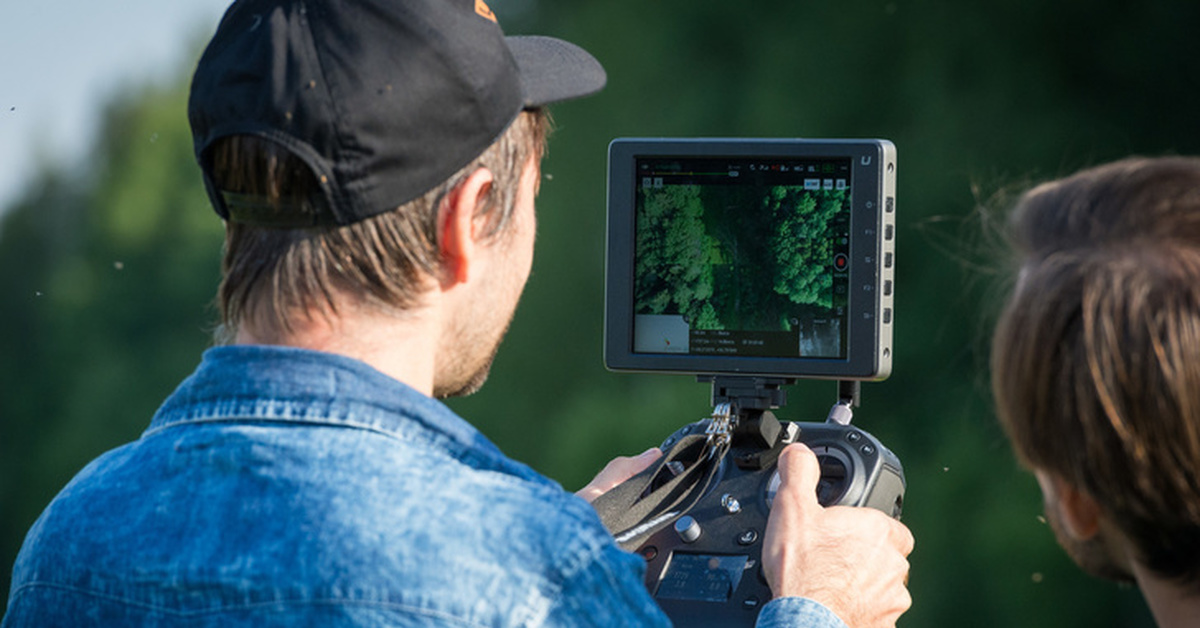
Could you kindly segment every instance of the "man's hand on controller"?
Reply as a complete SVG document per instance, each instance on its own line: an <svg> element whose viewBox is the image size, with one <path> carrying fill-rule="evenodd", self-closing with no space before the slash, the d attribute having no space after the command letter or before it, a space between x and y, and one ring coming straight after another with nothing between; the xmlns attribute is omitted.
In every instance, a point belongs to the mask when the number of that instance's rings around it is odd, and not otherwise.
<svg viewBox="0 0 1200 628"><path fill-rule="evenodd" d="M656 446L634 457L618 457L609 462L593 480L583 488L575 493L590 503L603 494L647 468L663 454Z"/></svg>
<svg viewBox="0 0 1200 628"><path fill-rule="evenodd" d="M816 489L820 475L819 463L812 451L802 444L792 444L783 451L779 459L780 484L769 516L763 551L763 569L775 597L805 597L822 603L852 628L891 627L911 605L912 600L906 587L909 568L907 557L914 547L913 535L903 524L875 509L838 506L824 508L817 502Z"/></svg>

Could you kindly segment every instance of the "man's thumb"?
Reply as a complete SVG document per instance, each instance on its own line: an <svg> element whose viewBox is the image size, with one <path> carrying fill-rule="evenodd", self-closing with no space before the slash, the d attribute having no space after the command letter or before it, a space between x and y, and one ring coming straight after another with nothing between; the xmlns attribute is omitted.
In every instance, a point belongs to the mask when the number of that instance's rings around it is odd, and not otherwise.
<svg viewBox="0 0 1200 628"><path fill-rule="evenodd" d="M817 499L817 488L820 477L820 466L816 456L807 446L801 443L795 443L788 446L782 451L778 460L778 472L780 476L780 485L776 496L777 500L781 493L789 495L791 499L797 499L803 507L819 506Z"/></svg>

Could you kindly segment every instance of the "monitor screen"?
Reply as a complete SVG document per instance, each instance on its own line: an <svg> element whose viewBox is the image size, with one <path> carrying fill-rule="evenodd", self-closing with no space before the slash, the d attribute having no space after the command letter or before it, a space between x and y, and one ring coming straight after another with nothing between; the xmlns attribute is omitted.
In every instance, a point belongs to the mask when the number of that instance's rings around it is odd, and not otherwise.
<svg viewBox="0 0 1200 628"><path fill-rule="evenodd" d="M636 160L633 351L637 353L670 353L700 355L833 358L844 359L849 274L851 169L848 158L641 157Z"/></svg>
<svg viewBox="0 0 1200 628"><path fill-rule="evenodd" d="M611 369L709 373L735 373L813 377L879 379L889 371L894 219L894 147L882 140L648 140L615 140L610 148L608 258L606 308L606 362Z"/></svg>

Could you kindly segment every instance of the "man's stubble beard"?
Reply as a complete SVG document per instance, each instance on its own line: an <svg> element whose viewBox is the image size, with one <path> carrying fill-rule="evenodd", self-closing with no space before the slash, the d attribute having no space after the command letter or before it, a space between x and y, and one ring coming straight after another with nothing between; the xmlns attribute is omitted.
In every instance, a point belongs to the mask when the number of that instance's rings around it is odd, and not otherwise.
<svg viewBox="0 0 1200 628"><path fill-rule="evenodd" d="M490 347L481 360L475 360L470 363L460 358L452 367L452 375L443 383L435 383L434 397L439 399L468 396L475 393L483 386L487 379L500 345L507 332L508 324L505 324L499 335L492 341ZM482 338L477 342L485 342ZM463 347L464 351L470 347Z"/></svg>
<svg viewBox="0 0 1200 628"><path fill-rule="evenodd" d="M434 382L433 396L440 399L467 396L477 392L486 381L500 346L513 320L524 285L524 280L518 285L510 285L479 300L471 311L456 319L450 337L451 346L442 348L443 352L450 356L443 376Z"/></svg>

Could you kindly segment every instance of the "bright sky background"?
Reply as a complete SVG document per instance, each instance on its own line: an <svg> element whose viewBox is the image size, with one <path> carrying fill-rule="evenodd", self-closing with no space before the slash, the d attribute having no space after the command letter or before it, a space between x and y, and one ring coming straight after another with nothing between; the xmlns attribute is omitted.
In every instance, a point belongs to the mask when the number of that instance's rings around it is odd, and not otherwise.
<svg viewBox="0 0 1200 628"><path fill-rule="evenodd" d="M121 86L139 84L177 72L193 52L192 47L211 34L230 0L3 0L0 7L0 208L9 207L36 170L40 159L70 164L83 157L92 142L101 107Z"/></svg>

